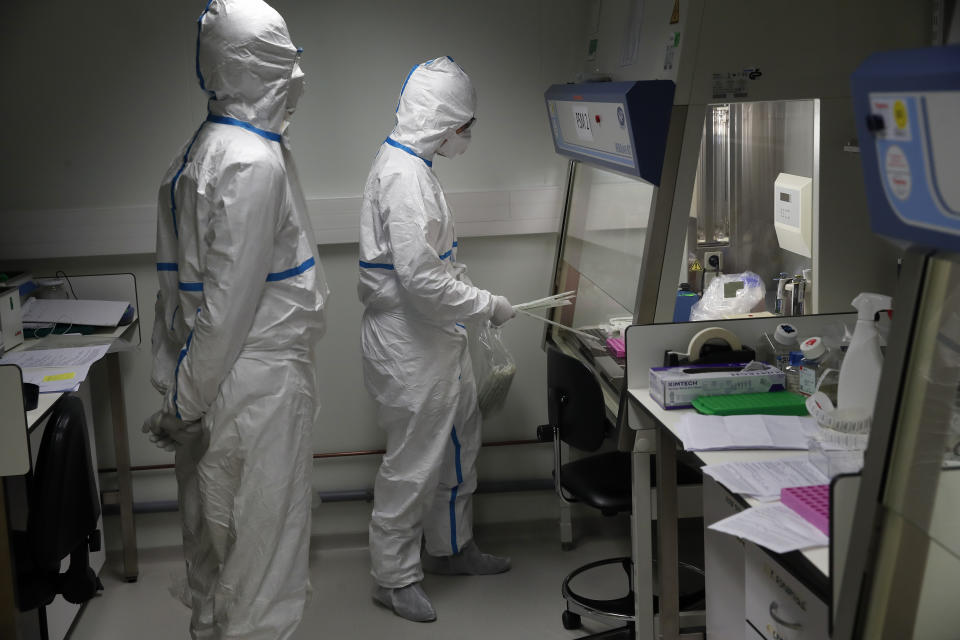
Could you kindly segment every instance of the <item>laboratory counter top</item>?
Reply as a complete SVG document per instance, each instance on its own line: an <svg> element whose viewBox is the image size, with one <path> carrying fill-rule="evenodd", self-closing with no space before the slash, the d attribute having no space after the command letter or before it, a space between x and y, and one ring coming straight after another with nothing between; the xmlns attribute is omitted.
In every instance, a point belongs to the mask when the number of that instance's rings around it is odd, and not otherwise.
<svg viewBox="0 0 960 640"><path fill-rule="evenodd" d="M55 393L43 393L39 394L38 404L37 408L26 412L26 419L28 430L32 430L50 411L63 394L60 391Z"/></svg>
<svg viewBox="0 0 960 640"><path fill-rule="evenodd" d="M778 554L765 549L816 591L825 594L829 594L830 559L828 545L785 554ZM749 462L806 458L809 452L800 450L764 449L745 450L699 451L692 452L704 465L714 465L735 462ZM691 409L665 410L653 399L646 388L630 388L629 392L631 397L639 403L648 414L679 439L677 428L684 414L695 412ZM755 499L732 493L732 495L745 506L756 506L763 503Z"/></svg>

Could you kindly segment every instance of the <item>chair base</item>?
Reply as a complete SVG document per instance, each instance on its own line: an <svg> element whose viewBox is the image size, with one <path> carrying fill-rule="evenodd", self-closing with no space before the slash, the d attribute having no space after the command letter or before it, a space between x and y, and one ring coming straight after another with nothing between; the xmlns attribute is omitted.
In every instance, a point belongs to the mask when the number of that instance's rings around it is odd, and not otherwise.
<svg viewBox="0 0 960 640"><path fill-rule="evenodd" d="M635 640L636 636L633 624L584 636L577 637L577 640Z"/></svg>
<svg viewBox="0 0 960 640"><path fill-rule="evenodd" d="M567 609L564 613L564 627L571 628L577 627L567 627L568 613L586 616L600 621L614 623L632 623L634 619L634 595L632 581L632 561L629 556L600 560L581 566L567 575L562 584L562 594L567 603ZM628 579L628 593L620 598L601 600L587 598L573 591L570 586L570 582L579 575L595 568L613 564L619 564L623 567Z"/></svg>
<svg viewBox="0 0 960 640"><path fill-rule="evenodd" d="M628 556L596 561L579 567L565 577L562 587L562 594L566 602L566 608L562 616L563 627L569 630L581 627L581 616L612 624L624 624L625 626L586 636L581 638L635 638L635 594L633 588L632 559ZM613 564L620 564L626 573L628 581L628 593L620 598L601 600L587 598L573 591L570 586L570 582L579 575L595 568ZM687 610L702 601L704 596L703 583L703 570L687 563L680 562L680 569L693 584L687 585L686 593L681 592L680 609ZM659 598L654 594L653 608L655 613L659 610Z"/></svg>

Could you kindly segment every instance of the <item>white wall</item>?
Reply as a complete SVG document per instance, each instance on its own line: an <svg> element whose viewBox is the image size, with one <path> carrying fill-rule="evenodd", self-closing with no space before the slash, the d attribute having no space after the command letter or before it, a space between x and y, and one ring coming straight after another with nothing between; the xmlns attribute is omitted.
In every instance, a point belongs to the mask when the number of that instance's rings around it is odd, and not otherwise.
<svg viewBox="0 0 960 640"><path fill-rule="evenodd" d="M307 87L291 129L294 151L320 242L349 242L356 237L354 222L361 187L378 146L391 130L398 92L412 65L448 53L470 73L480 97L471 152L455 162L438 161L438 170L448 194L466 192L474 197L457 199L466 234L547 232L556 226L544 217L555 216L565 165L553 151L542 95L548 85L574 78L584 4L578 0L470 3L466 1L406 0L300 2L281 0L275 4L286 17L294 41L303 48ZM0 11L0 52L7 63L4 82L18 99L0 101L6 148L17 152L0 177L0 222L11 225L0 238L0 253L18 258L153 252L154 201L160 176L205 116L205 97L195 77L196 19L205 3L200 0L174 3L133 2L123 5L55 1L42 3L4 3Z"/></svg>
<svg viewBox="0 0 960 640"><path fill-rule="evenodd" d="M156 3L143 0L119 5L55 0L47 3L5 2L0 10L0 53L5 61L6 100L0 101L7 161L0 178L0 268L26 267L37 274L131 272L137 275L144 345L121 358L134 466L172 462L170 454L153 448L139 433L139 423L157 407L159 397L149 384L151 315L157 285L152 252L155 191L165 168L204 116L204 99L194 77L195 22L205 2ZM294 41L303 48L308 84L292 129L294 153L320 235L331 210L349 219L378 144L390 132L397 93L412 64L449 53L471 74L479 94L478 122L470 152L453 162L437 162L436 169L451 198L455 216L464 208L470 216L507 198L507 217L522 215L526 203L546 210L563 183L566 163L554 154L541 94L551 83L569 81L577 71L584 4L578 0L447 2L422 0L312 3L278 0L273 4L286 16ZM358 330L361 308L356 298L356 244L329 236L320 253L333 291L328 310L328 334L320 344L323 414L315 432L315 451L378 449L385 440L375 424L374 406L362 387ZM460 256L477 284L519 301L544 295L549 287L555 244L553 225L528 227L467 222L461 228ZM518 361L518 373L505 410L485 423L485 440L529 439L546 419L544 361L537 322L521 317L505 328L505 339ZM480 460L481 479L549 478L552 462L547 444L485 449ZM478 504L478 522L534 517L556 512L552 493L484 498ZM319 490L371 487L377 457L318 461L314 481ZM320 531L363 530L369 505L327 505L317 510ZM139 501L175 499L171 472L136 473L135 498ZM150 515L138 519L141 546L177 543L173 519ZM108 426L100 423L98 433L99 464L111 467L114 455ZM523 229L542 232L516 236Z"/></svg>

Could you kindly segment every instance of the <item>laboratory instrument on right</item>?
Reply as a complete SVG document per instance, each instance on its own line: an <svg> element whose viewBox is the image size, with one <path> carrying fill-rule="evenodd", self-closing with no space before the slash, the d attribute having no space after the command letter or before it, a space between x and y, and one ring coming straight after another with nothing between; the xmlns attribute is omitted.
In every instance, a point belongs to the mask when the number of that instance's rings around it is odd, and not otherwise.
<svg viewBox="0 0 960 640"><path fill-rule="evenodd" d="M853 73L852 84L868 204L874 231L907 249L895 296L896 309L880 378L864 469L857 499L850 544L843 567L832 635L834 639L956 638L960 627L960 609L956 606L960 580L960 412L960 183L960 46L893 51L871 56Z"/></svg>

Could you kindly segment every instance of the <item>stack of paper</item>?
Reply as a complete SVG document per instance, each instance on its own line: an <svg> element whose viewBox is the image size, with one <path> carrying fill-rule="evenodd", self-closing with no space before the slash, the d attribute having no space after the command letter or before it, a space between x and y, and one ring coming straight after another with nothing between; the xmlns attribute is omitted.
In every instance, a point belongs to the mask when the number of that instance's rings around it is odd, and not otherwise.
<svg viewBox="0 0 960 640"><path fill-rule="evenodd" d="M745 539L778 553L782 553L830 544L828 537L787 506L778 502L753 507L715 523L707 528Z"/></svg>
<svg viewBox="0 0 960 640"><path fill-rule="evenodd" d="M701 470L732 492L764 500L778 500L782 488L818 485L829 483L829 478L807 459L793 459L750 462L737 462L703 466Z"/></svg>
<svg viewBox="0 0 960 640"><path fill-rule="evenodd" d="M24 382L37 384L41 393L75 391L86 377L92 364L104 356L109 349L109 345L55 349L38 349L9 353L0 359L0 364L16 364L22 369Z"/></svg>
<svg viewBox="0 0 960 640"><path fill-rule="evenodd" d="M23 322L28 323L53 323L113 327L118 325L129 305L127 302L90 300L49 299L30 299L23 309Z"/></svg>
<svg viewBox="0 0 960 640"><path fill-rule="evenodd" d="M713 416L688 413L683 416L677 427L677 432L687 451L738 449L807 449L809 440L818 436L818 429L815 419L807 417L763 415Z"/></svg>

